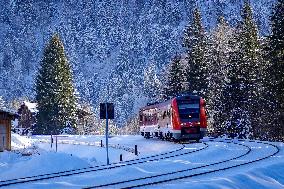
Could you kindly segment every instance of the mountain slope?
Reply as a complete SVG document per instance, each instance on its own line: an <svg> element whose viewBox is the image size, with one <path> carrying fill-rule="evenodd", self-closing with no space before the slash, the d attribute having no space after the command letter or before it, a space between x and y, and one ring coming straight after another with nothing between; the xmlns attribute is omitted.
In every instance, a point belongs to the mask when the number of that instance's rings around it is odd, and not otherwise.
<svg viewBox="0 0 284 189"><path fill-rule="evenodd" d="M69 60L73 67L75 83L82 100L91 102L97 108L99 102L108 100L116 102L118 121L121 124L149 99L149 83L156 82L159 86L159 81L154 81L154 77L148 77L148 75L160 75L164 67L175 54L183 51L181 46L183 30L189 22L191 12L195 5L195 0L148 0L114 1L108 0L98 1L70 0L66 1L50 0L45 1L41 0L1 0L0 7L0 61L0 93L7 101L22 96L34 97L34 79L42 56L42 52L46 43L54 32L58 32L63 40ZM231 24L235 26L240 18L240 10L244 1L238 0L213 0L203 1L199 0L196 4L201 8L203 15L203 21L208 32L214 27L218 16L223 13ZM269 23L268 19L274 0L251 0L257 22L262 36L269 33Z"/></svg>

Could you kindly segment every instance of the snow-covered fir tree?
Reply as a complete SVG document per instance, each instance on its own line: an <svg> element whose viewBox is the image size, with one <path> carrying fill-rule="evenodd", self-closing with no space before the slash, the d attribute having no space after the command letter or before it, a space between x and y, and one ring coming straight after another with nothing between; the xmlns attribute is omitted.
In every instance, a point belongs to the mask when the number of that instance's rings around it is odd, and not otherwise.
<svg viewBox="0 0 284 189"><path fill-rule="evenodd" d="M34 129L34 133L39 134L59 134L64 131L67 131L71 133L75 133L76 123L76 113L77 109L76 104L75 91L73 85L71 68L66 57L63 44L60 39L58 34L54 34L45 49L38 74L36 80L36 100L38 104L38 110L36 127Z"/></svg>
<svg viewBox="0 0 284 189"><path fill-rule="evenodd" d="M269 138L276 140L284 140L284 0L277 0L274 8L273 9L273 13L271 17L271 34L269 37L267 58L270 64L267 70L267 78L266 78L269 82L269 88L268 103L269 101L268 108L270 113L267 117L272 121L269 125L269 131L270 135Z"/></svg>
<svg viewBox="0 0 284 189"><path fill-rule="evenodd" d="M196 8L193 13L193 18L191 23L186 29L184 35L184 41L183 45L185 48L188 55L187 56L188 65L185 67L186 81L186 91L190 93L197 93L203 96L207 95L206 94L208 84L207 81L208 72L206 63L207 49L207 41L204 28L202 24L202 19L200 11Z"/></svg>
<svg viewBox="0 0 284 189"><path fill-rule="evenodd" d="M180 55L176 55L170 64L169 69L167 85L165 89L167 98L171 98L176 96L184 91L184 82L186 78L185 78L183 66L182 67L181 60L182 60Z"/></svg>
<svg viewBox="0 0 284 189"><path fill-rule="evenodd" d="M263 110L264 108L260 102L261 98L263 85L261 79L260 79L263 75L264 65L264 61L262 55L262 51L260 43L260 37L259 39L258 29L253 17L253 12L248 0L245 2L242 14L241 40L241 47L242 59L241 59L243 67L242 73L245 79L245 84L247 89L245 94L247 99L247 107L245 107L249 113L249 117L251 124L251 137L255 137L262 134L258 132L260 126L259 124Z"/></svg>
<svg viewBox="0 0 284 189"><path fill-rule="evenodd" d="M125 126L119 129L119 134L121 134L136 135L140 133L139 122L139 117L140 116L136 115L134 116L130 119L127 122Z"/></svg>
<svg viewBox="0 0 284 189"><path fill-rule="evenodd" d="M161 83L160 85L160 80L157 73L158 72L157 67L155 63L150 63L150 64L144 71L144 90L145 96L147 96L150 102L151 101L156 101L158 100L159 92L160 94L159 90Z"/></svg>
<svg viewBox="0 0 284 189"><path fill-rule="evenodd" d="M259 78L261 73L263 62L261 56L261 52L258 33L253 17L252 10L247 0L244 4L242 12L242 19L236 30L234 39L231 43L235 47L233 52L230 53L230 63L228 73L228 78L224 95L227 102L224 106L228 115L226 125L229 135L240 138L251 138L257 129L259 117L259 108L258 103L260 92L259 90L260 86L260 82Z"/></svg>
<svg viewBox="0 0 284 189"><path fill-rule="evenodd" d="M226 120L226 112L224 106L227 102L224 96L224 92L228 75L228 69L230 62L230 53L233 51L234 47L230 44L233 39L233 37L235 30L231 27L229 25L223 16L219 16L218 23L215 29L211 32L210 39L210 55L208 59L210 63L208 70L209 71L208 94L207 106L208 110L208 127L209 133L214 133L218 135L226 134L226 129L224 124Z"/></svg>

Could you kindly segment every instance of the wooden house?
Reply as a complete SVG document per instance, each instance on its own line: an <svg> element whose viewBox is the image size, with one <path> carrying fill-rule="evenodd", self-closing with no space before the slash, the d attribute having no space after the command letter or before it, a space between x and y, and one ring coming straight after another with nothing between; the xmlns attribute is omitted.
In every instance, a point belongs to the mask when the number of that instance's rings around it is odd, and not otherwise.
<svg viewBox="0 0 284 189"><path fill-rule="evenodd" d="M11 121L15 119L17 116L17 114L13 112L3 108L4 109L0 109L0 152L6 150L10 151L11 149Z"/></svg>
<svg viewBox="0 0 284 189"><path fill-rule="evenodd" d="M17 127L13 129L18 133L20 134L25 135L32 133L32 129L36 126L36 115L38 112L37 107L37 103L27 102L29 101L24 101L18 110L19 117ZM86 134L88 131L88 126L90 123L89 117L93 114L92 113L90 109L85 107L80 107L80 105L77 109L76 113L77 117L77 125L78 133L81 134Z"/></svg>

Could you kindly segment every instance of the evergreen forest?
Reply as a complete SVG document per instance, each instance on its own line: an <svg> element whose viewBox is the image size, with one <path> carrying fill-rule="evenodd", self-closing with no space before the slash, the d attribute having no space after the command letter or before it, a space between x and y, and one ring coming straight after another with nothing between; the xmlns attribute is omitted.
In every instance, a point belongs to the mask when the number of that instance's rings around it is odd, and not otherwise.
<svg viewBox="0 0 284 189"><path fill-rule="evenodd" d="M1 6L0 22L5 30L0 36L1 45L0 52L0 107L4 107L7 101L9 106L15 108L16 101L26 99L38 103L37 126L32 130L36 134L78 133L77 116L79 109L86 109L93 112L85 126L86 134L104 129L96 125L105 125L98 119L99 103L109 101L115 104L115 118L111 123L113 132L137 133L138 110L149 102L162 101L186 93L198 94L206 100L208 123L208 135L279 141L284 139L284 1L280 0L261 1L245 0L237 2L210 1L206 4L202 1L138 1L118 3L106 0L99 2L70 1L62 2L44 2L32 0L26 3L17 1ZM63 12L59 7L68 10Z"/></svg>

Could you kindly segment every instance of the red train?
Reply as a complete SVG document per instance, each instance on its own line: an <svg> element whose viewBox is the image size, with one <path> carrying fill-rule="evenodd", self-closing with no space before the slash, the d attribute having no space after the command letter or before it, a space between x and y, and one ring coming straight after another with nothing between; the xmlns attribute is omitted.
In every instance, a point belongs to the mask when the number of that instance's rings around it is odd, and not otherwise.
<svg viewBox="0 0 284 189"><path fill-rule="evenodd" d="M170 139L178 139L176 140L185 139L194 140L198 141L203 138L206 133L207 126L207 122L205 110L205 102L200 96L194 95L188 95L184 96L176 97L162 103L152 104L140 109L139 116L139 123L141 135L146 138L155 137Z"/></svg>

